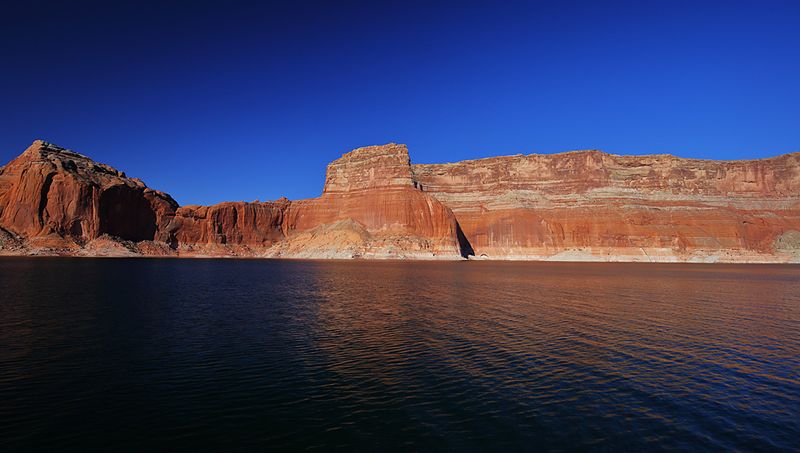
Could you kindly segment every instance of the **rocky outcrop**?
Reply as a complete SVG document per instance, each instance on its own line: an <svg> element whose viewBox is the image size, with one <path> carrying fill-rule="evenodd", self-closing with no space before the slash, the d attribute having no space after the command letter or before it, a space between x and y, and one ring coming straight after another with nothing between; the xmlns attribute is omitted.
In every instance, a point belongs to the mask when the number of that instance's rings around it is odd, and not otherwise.
<svg viewBox="0 0 800 453"><path fill-rule="evenodd" d="M388 188L406 188L415 187L410 158L407 147L399 144L389 144L381 146L371 146L355 149L328 165L323 193L326 195L348 193L365 190Z"/></svg>
<svg viewBox="0 0 800 453"><path fill-rule="evenodd" d="M179 206L169 195L148 188L140 181L72 151L39 141L0 170L0 254L59 254L101 256L241 256L315 258L378 258L457 259L461 258L574 260L798 262L800 251L800 153L752 161L715 161L682 159L667 155L617 156L593 150L550 155L507 156L444 164L411 165L407 147L396 144L358 148L328 165L323 191L319 198L291 201L284 198L270 202L228 202L210 206Z"/></svg>
<svg viewBox="0 0 800 453"><path fill-rule="evenodd" d="M0 226L32 244L43 244L57 248L76 249L104 235L137 242L166 240L161 233L171 220L178 205L168 194L147 188L140 180L128 178L124 174L107 165L97 163L85 156L42 141L35 141L25 152L0 170Z"/></svg>

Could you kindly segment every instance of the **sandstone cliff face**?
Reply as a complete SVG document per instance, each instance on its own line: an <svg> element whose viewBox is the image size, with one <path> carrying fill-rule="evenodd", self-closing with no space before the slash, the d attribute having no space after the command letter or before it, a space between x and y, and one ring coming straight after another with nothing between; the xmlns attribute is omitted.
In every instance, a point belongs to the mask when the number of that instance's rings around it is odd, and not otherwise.
<svg viewBox="0 0 800 453"><path fill-rule="evenodd" d="M274 202L256 203L233 202L209 206L188 206L179 208L166 230L168 237L177 244L177 253L184 255L220 255L307 258L379 258L456 259L461 255L456 233L457 224L451 211L434 198L414 187L408 151L405 146L392 144L356 149L330 164L322 197L296 201L282 199Z"/></svg>
<svg viewBox="0 0 800 453"><path fill-rule="evenodd" d="M595 151L579 151L553 155L508 156L447 164L413 165L413 174L422 188L451 208L477 256L493 258L674 261L779 261L796 259L795 254L776 249L784 234L800 230L800 155L796 154L761 160L728 162L682 159L667 155L643 156L617 156Z"/></svg>
<svg viewBox="0 0 800 453"><path fill-rule="evenodd" d="M99 164L80 154L37 140L21 155L0 170L0 226L32 243L45 243L55 246L70 248L78 247L94 239L107 235L131 241L144 241L163 240L159 233L170 221L178 204L168 195L148 188L139 180L127 178L124 174L107 165Z"/></svg>
<svg viewBox="0 0 800 453"><path fill-rule="evenodd" d="M326 243L320 249L326 257L347 255L370 257L458 258L461 252L457 236L457 223L451 211L438 200L418 189L412 176L409 155L406 145L391 144L356 149L328 165L325 187L320 198L291 202L283 228L290 240L288 246L290 251L306 241ZM306 256L305 253L288 252L292 255Z"/></svg>
<svg viewBox="0 0 800 453"><path fill-rule="evenodd" d="M355 149L328 165L326 173L326 179L323 194L347 193L362 190L381 188L415 187L408 150L405 145L393 144L389 144L381 146L372 146Z"/></svg>
<svg viewBox="0 0 800 453"><path fill-rule="evenodd" d="M142 182L79 154L38 140L30 148L0 171L0 253L11 254L146 255L335 258L371 257L380 258L458 259L461 252L456 234L457 224L451 211L435 198L414 187L407 148L401 144L356 149L330 164L322 197L292 202L286 199L262 203L228 202L210 206L179 206L169 195L147 188Z"/></svg>
<svg viewBox="0 0 800 453"><path fill-rule="evenodd" d="M174 243L180 245L186 253L237 255L241 254L250 255L261 249L268 248L284 239L282 227L285 209L290 203L284 199L273 202L258 203L228 202L210 206L187 206L178 208L172 221L167 227L167 234Z"/></svg>
<svg viewBox="0 0 800 453"><path fill-rule="evenodd" d="M0 170L0 254L241 256L312 258L377 258L458 259L462 256L499 259L800 262L800 153L761 160L728 162L681 159L669 155L617 156L595 151L581 151L552 155L507 156L446 164L412 165L405 145L392 144L359 148L329 164L321 197L291 202L284 198L271 202L228 202L210 206L180 206L168 195L148 188L140 181L72 151L39 141Z"/></svg>

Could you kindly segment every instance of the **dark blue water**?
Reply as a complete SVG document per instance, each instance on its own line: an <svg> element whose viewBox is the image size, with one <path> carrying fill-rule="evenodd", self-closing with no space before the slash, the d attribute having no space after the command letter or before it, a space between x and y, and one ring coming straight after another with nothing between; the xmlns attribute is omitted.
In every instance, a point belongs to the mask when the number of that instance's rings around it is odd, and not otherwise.
<svg viewBox="0 0 800 453"><path fill-rule="evenodd" d="M427 450L797 450L800 439L800 266L523 263L327 262L233 260L9 258L0 261L0 450L292 449Z"/></svg>

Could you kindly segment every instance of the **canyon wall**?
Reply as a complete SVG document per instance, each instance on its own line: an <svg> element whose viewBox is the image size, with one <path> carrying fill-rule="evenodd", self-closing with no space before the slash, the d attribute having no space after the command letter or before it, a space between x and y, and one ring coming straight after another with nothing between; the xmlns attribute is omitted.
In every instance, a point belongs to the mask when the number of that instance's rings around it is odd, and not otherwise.
<svg viewBox="0 0 800 453"><path fill-rule="evenodd" d="M456 232L457 224L452 212L439 201L414 186L407 147L399 145L361 148L346 154L329 165L325 187L320 198L292 201L283 198L270 203L227 202L211 206L180 206L168 195L148 188L139 180L131 179L112 167L93 162L89 157L37 140L19 157L0 170L0 253L9 254L231 256L314 258L379 258L460 259L461 251Z"/></svg>
<svg viewBox="0 0 800 453"><path fill-rule="evenodd" d="M226 202L211 206L179 206L168 194L147 188L143 182L80 154L38 140L19 157L0 169L0 254L88 255L231 256L311 258L503 259L643 261L800 262L800 153L753 161L713 161L676 158L670 155L618 156L591 150L549 155L506 156L444 164L411 164L406 146L394 144L358 148L329 164L322 193L318 198L291 201L284 198L270 202Z"/></svg>
<svg viewBox="0 0 800 453"><path fill-rule="evenodd" d="M714 161L677 158L671 155L617 156L595 151L578 151L560 154L497 157L448 164L414 165L413 172L422 189L451 208L477 257L513 259L539 259L649 261L791 261L797 259L796 237L800 228L800 153L752 161Z"/></svg>
<svg viewBox="0 0 800 453"><path fill-rule="evenodd" d="M49 249L75 252L94 239L105 236L133 242L150 241L167 241L163 232L178 205L168 194L147 188L139 179L126 178L125 174L107 165L97 163L85 156L41 141L36 141L18 157L0 169L0 228L5 239L0 245L11 244L4 249Z"/></svg>

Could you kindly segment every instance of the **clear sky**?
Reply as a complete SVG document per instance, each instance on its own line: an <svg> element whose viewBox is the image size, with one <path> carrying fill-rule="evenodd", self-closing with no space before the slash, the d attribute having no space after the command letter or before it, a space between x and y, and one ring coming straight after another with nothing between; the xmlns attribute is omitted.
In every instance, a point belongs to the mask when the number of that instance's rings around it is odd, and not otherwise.
<svg viewBox="0 0 800 453"><path fill-rule="evenodd" d="M5 2L0 14L0 162L8 162L37 137L79 151L171 194L182 204L317 196L321 192L326 164L354 147L391 142L408 143L414 163L433 163L517 153L547 153L590 148L620 154L672 153L679 156L724 159L755 158L800 151L800 2L604 1L488 2L382 1L190 2L35 1Z"/></svg>

